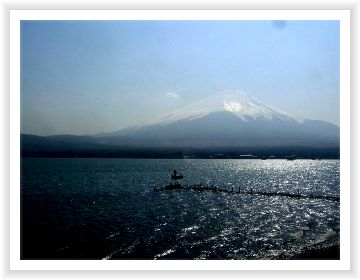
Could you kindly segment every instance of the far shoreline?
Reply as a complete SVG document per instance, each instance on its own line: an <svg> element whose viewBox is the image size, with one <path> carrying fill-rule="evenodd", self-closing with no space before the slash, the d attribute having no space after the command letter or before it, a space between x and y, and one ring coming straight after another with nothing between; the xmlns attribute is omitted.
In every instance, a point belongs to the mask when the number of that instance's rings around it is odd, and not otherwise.
<svg viewBox="0 0 360 280"><path fill-rule="evenodd" d="M216 153L206 150L189 153L179 150L166 150L156 149L152 150L132 149L131 150L115 151L30 151L20 151L20 158L107 158L142 159L211 159L216 160L220 159L253 160L285 160L289 161L302 160L339 160L341 155L332 152L326 153L291 153L287 152L271 154L259 153L248 153L230 152Z"/></svg>

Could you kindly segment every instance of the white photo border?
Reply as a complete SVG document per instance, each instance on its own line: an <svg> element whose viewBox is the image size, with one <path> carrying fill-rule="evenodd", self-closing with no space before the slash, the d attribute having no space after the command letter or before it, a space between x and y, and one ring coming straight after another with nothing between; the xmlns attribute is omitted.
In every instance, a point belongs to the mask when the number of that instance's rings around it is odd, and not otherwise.
<svg viewBox="0 0 360 280"><path fill-rule="evenodd" d="M350 270L350 264L350 10L10 10L10 17L10 270L166 270ZM340 20L340 164L341 207L340 216L340 260L303 260L299 261L291 260L227 260L215 261L211 260L179 261L158 260L154 261L134 260L20 260L20 253L20 24L20 20Z"/></svg>

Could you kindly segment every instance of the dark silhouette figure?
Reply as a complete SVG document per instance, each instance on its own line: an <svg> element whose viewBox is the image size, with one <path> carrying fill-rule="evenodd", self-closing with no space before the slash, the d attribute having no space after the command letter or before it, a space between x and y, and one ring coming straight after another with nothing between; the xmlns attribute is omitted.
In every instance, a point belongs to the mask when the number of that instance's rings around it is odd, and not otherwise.
<svg viewBox="0 0 360 280"><path fill-rule="evenodd" d="M177 171L175 170L174 169L172 176L171 174L171 179L176 179L174 180L181 179L183 178L183 175L177 175Z"/></svg>

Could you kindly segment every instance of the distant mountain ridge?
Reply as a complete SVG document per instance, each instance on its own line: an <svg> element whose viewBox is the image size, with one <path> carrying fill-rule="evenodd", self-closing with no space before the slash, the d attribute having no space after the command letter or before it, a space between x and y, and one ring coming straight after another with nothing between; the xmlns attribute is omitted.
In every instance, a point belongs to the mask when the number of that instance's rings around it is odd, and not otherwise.
<svg viewBox="0 0 360 280"><path fill-rule="evenodd" d="M229 149L241 151L248 147L252 151L276 148L280 151L282 147L301 147L309 149L338 149L340 140L340 128L333 124L322 121L295 118L288 114L275 109L251 98L243 92L229 92L209 97L174 111L135 126L129 127L110 133L103 133L91 136L57 135L45 137L30 135L22 135L22 151L32 153L45 151L51 153L51 151L82 153L86 152L107 153L123 150L129 151L153 149L215 149L219 151Z"/></svg>

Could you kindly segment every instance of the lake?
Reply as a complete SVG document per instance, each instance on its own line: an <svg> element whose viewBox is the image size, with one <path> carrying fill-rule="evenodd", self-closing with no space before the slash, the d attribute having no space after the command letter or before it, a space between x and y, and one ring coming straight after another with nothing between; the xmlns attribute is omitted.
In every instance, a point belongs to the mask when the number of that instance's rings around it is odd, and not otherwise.
<svg viewBox="0 0 360 280"><path fill-rule="evenodd" d="M185 177L180 182L187 185L200 184L234 188L241 191L272 192L320 196L340 196L340 160L260 160L214 159L122 159L90 158L21 158L21 259L176 259L180 260L209 259L221 260L240 259L291 259L301 255L307 248L325 248L340 244L340 202L323 199L306 199L291 197L188 190L172 190L154 191L154 187L158 188L169 183L174 168Z"/></svg>

